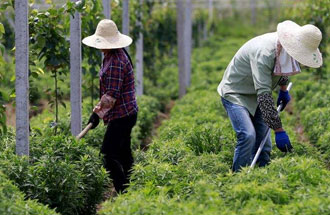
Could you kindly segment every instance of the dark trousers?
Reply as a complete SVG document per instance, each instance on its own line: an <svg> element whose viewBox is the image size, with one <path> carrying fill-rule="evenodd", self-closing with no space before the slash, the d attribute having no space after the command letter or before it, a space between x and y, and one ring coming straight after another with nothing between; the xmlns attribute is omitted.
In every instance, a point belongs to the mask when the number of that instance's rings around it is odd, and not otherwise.
<svg viewBox="0 0 330 215"><path fill-rule="evenodd" d="M113 181L114 186L117 192L123 192L128 185L132 166L133 164L133 158L131 148L131 132L133 127L136 123L137 118L137 114L135 114L122 118L116 119L110 122L109 123L105 134L101 152L104 156L104 165L106 169L110 174L110 177Z"/></svg>

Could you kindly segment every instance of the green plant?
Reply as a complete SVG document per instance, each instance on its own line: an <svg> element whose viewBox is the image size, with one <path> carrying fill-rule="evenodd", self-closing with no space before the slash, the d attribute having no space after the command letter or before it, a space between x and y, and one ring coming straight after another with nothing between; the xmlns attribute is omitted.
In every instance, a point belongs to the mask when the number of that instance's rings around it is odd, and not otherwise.
<svg viewBox="0 0 330 215"><path fill-rule="evenodd" d="M290 19L296 20L302 24L312 24L316 26L321 30L322 34L322 40L320 46L320 50L324 59L327 57L328 53L327 45L329 41L328 34L330 22L330 17L329 13L330 7L330 0L303 0L305 1L300 1L294 4L293 7L289 7L286 12L286 16ZM324 61L324 65L317 70L313 70L317 79L321 79L326 78L327 62L328 61Z"/></svg>
<svg viewBox="0 0 330 215"><path fill-rule="evenodd" d="M30 158L15 156L15 143L13 134L9 134L1 139L0 144L3 150L0 154L1 162L0 166L2 171L6 171L6 175L25 193L27 198L36 199L40 202L49 206L62 214L91 214L95 213L96 206L102 199L109 182L108 176L105 170L102 166L102 158L97 150L91 147L84 141L77 142L73 137L68 137L61 135L55 136L51 136L52 130L44 131L44 136L36 135L31 140L31 147Z"/></svg>
<svg viewBox="0 0 330 215"><path fill-rule="evenodd" d="M41 204L34 200L25 200L24 194L20 192L18 188L9 180L7 178L1 171L0 173L0 212L1 214L12 215L27 214L32 215L48 215L52 214L53 215L58 214L53 210L49 209L48 207Z"/></svg>

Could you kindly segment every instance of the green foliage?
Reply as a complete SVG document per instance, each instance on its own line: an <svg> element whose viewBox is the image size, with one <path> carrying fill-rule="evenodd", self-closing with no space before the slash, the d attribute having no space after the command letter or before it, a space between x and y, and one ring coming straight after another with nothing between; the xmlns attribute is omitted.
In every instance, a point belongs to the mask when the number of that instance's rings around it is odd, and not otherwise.
<svg viewBox="0 0 330 215"><path fill-rule="evenodd" d="M158 115L158 112L160 108L160 106L159 102L155 98L147 96L142 96L137 98L137 101L139 109L137 122L135 126L132 131L132 145L133 149L143 147L146 145L145 141L151 134L155 120Z"/></svg>
<svg viewBox="0 0 330 215"><path fill-rule="evenodd" d="M58 214L53 210L49 209L48 207L41 204L36 201L32 200L24 200L24 194L20 192L18 188L9 180L7 178L1 171L0 173L0 214L13 215L48 215L52 214L53 215Z"/></svg>
<svg viewBox="0 0 330 215"><path fill-rule="evenodd" d="M0 143L2 150L0 154L1 160L1 170L6 172L6 175L25 193L27 198L36 199L40 202L49 206L62 214L91 214L95 213L96 206L102 199L108 184L108 176L105 170L102 166L102 158L97 150L91 147L84 141L77 142L74 138L61 135L57 136L51 136L51 129L42 136L37 135L31 139L30 158L15 156L15 145L14 136L10 134L1 138Z"/></svg>
<svg viewBox="0 0 330 215"><path fill-rule="evenodd" d="M301 143L295 131L295 118L287 113L283 114L283 121L295 150L293 154L285 155L276 149L273 150L272 163L265 168L257 168L248 174L246 169L236 175L230 172L236 137L216 92L216 88L228 63L235 52L246 39L217 39L213 38L203 47L194 50L193 59L194 71L192 81L192 87L188 90L188 94L178 101L171 111L171 118L163 122L158 132L158 138L155 138L147 152L137 152L137 162L134 167L131 183L127 194L120 195L113 201L106 201L98 214L264 214L322 214L329 210L328 186L330 173L323 163L323 159L318 150L305 143ZM321 109L311 115L319 118L312 122L318 121L329 122L324 116L328 111ZM328 139L325 134L320 140ZM326 101L317 103L328 105Z"/></svg>
<svg viewBox="0 0 330 215"><path fill-rule="evenodd" d="M312 24L316 26L321 30L322 34L322 40L320 46L320 50L325 60L328 55L327 47L329 42L329 38L328 36L329 32L330 18L329 9L330 11L330 0L304 0L298 2L288 9L287 8L286 16L290 19L294 20L303 25L308 24ZM323 61L324 65L316 70L314 70L317 78L321 79L326 77L326 69L328 64L326 60Z"/></svg>
<svg viewBox="0 0 330 215"><path fill-rule="evenodd" d="M64 95L60 91L58 85L58 81L64 81L62 76L68 74L69 56L69 44L66 40L66 31L63 21L69 18L65 16L65 8L56 9L55 5L43 12L35 10L31 10L29 19L30 47L32 57L30 61L34 61L36 59L42 61L47 72L51 72L52 76L54 79L54 89L53 93L49 85L45 92L52 94L50 104L55 106L55 123L58 123L58 107L59 103L64 104L62 100Z"/></svg>

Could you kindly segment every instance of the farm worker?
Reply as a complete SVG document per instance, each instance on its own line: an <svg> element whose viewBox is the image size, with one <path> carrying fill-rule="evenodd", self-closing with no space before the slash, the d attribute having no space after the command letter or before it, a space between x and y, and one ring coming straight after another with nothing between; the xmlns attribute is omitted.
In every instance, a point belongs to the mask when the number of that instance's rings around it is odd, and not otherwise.
<svg viewBox="0 0 330 215"><path fill-rule="evenodd" d="M277 32L268 33L255 37L244 44L238 51L230 62L218 87L218 92L229 117L233 128L236 133L237 141L234 154L232 170L237 173L242 167L250 165L255 154L261 142L265 135L268 126L275 131L275 138L276 146L283 152L291 151L292 147L287 133L283 128L280 118L274 106L274 102L272 96L272 91L278 84L280 89L277 100L277 105L283 102L283 110L291 98L287 90L288 76L297 74L301 71L299 63L308 67L317 68L322 65L322 56L318 48L322 37L321 31L313 25L300 26L292 21L285 21L277 25ZM271 137L269 135L263 149L257 162L260 166L265 166L270 162L271 142Z"/></svg>
<svg viewBox="0 0 330 215"><path fill-rule="evenodd" d="M101 69L99 73L100 89L100 101L94 109L88 123L92 123L92 130L99 124L99 118L103 119L104 123L107 127L100 153L104 154L104 164L106 169L110 174L115 188L118 193L124 191L128 184L131 170L133 163L133 158L131 150L131 132L133 127L136 123L138 108L135 94L134 75L132 62L130 57L124 48L128 46L132 43L132 39L128 36L121 34L118 30L116 24L111 20L105 19L100 21L94 34L83 39L82 42L88 46L99 49L104 53L104 57Z"/></svg>

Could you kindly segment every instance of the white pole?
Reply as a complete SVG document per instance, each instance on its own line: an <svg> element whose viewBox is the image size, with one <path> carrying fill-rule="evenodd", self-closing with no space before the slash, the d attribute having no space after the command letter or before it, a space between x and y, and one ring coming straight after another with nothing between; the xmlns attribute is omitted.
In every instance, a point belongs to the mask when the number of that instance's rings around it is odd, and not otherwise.
<svg viewBox="0 0 330 215"><path fill-rule="evenodd" d="M184 38L184 12L185 12L184 8L184 4L183 0L178 0L176 1L177 11L177 22L176 27L177 31L178 51L178 57L179 77L179 98L183 97L186 93L186 82L185 61L185 57Z"/></svg>
<svg viewBox="0 0 330 215"><path fill-rule="evenodd" d="M192 5L191 0L186 0L185 9L184 28L184 36L185 60L184 59L186 78L186 85L187 87L190 86L191 72L191 60L192 40L192 20L191 22Z"/></svg>
<svg viewBox="0 0 330 215"><path fill-rule="evenodd" d="M129 0L123 0L123 4L122 9L123 9L122 20L122 33L129 36ZM126 50L128 51L129 49L127 46Z"/></svg>
<svg viewBox="0 0 330 215"><path fill-rule="evenodd" d="M136 91L138 96L144 95L143 94L143 34L140 30L138 39L136 42L136 69L137 73L136 74L137 80L137 84ZM137 25L142 31L142 11L140 11L140 19L137 20ZM142 8L143 2L143 0L140 0L140 5Z"/></svg>
<svg viewBox="0 0 330 215"><path fill-rule="evenodd" d="M208 18L210 22L213 18L213 0L208 0Z"/></svg>
<svg viewBox="0 0 330 215"><path fill-rule="evenodd" d="M28 47L29 43L28 18L28 0L20 0L15 2L15 48L16 46L15 54L16 64L15 68L16 74L16 81L15 85L16 91L16 153L19 155L25 155L29 156L29 84L28 77L29 55L29 51Z"/></svg>
<svg viewBox="0 0 330 215"><path fill-rule="evenodd" d="M111 0L102 0L103 4L103 12L105 16L106 19L110 19L111 17Z"/></svg>
<svg viewBox="0 0 330 215"><path fill-rule="evenodd" d="M250 0L251 2L250 1L251 13L251 22L254 26L256 23L256 0Z"/></svg>
<svg viewBox="0 0 330 215"><path fill-rule="evenodd" d="M77 136L81 132L82 128L82 116L81 118L82 110L81 85L81 72L82 74L81 67L81 24L80 13L76 12L73 19L72 15L70 18L70 92L71 114L71 131L72 135ZM75 1L77 0L72 0Z"/></svg>

